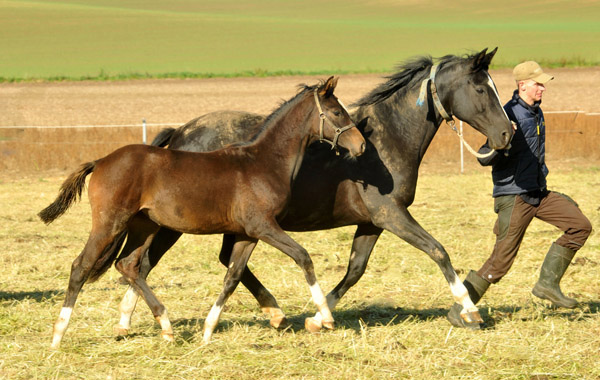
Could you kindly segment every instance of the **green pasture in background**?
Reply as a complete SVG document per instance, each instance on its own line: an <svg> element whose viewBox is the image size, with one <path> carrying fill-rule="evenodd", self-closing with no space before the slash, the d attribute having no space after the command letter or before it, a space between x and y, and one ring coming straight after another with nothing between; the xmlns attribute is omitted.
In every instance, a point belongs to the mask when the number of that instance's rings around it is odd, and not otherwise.
<svg viewBox="0 0 600 380"><path fill-rule="evenodd" d="M62 0L0 0L0 80L165 77L198 77L252 75L388 72L398 63L414 55L464 54L487 47L500 47L494 62L495 67L509 67L524 59L535 59L549 66L600 66L600 3L596 1L574 0L557 1L533 0L476 1L408 0L296 0L292 1L256 0L251 2L226 0Z"/></svg>

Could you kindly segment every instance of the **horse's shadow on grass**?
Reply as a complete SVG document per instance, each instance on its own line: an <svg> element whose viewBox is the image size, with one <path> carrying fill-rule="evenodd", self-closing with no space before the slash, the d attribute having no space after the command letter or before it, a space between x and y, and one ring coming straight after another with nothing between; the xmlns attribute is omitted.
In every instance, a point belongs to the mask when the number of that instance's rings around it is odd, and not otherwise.
<svg viewBox="0 0 600 380"><path fill-rule="evenodd" d="M27 299L31 299L37 302L44 302L64 293L64 290L44 290L42 291L13 292L0 291L0 301L22 301Z"/></svg>
<svg viewBox="0 0 600 380"><path fill-rule="evenodd" d="M440 318L445 318L448 309L439 308L423 309L413 309L376 305L368 305L364 307L333 311L336 329L340 328L353 330L359 332L365 327L397 325L408 321L423 322L434 320ZM203 329L204 318L185 318L172 321L175 328L182 339L189 341L196 339ZM223 319L220 320L215 332L225 331L236 325L255 326L270 329L269 319L266 315L262 318L249 319L244 317ZM314 316L314 313L305 312L297 315L287 315L288 325L281 333L305 331L304 323L306 318Z"/></svg>
<svg viewBox="0 0 600 380"><path fill-rule="evenodd" d="M392 326L410 322L431 322L440 319L445 320L449 309L442 308L417 309L375 305L366 305L368 306L333 311L337 329L342 328L359 332L366 327L385 326ZM546 304L536 303L520 306L481 307L480 312L484 322L482 329L494 329L496 325L506 320L514 320L531 321L550 314L554 316L567 318L572 321L579 321L596 317L600 312L600 301L591 301L593 302L582 303L575 309L557 309ZM197 340L203 330L204 318L185 318L173 320L173 326L183 340L188 341ZM214 333L229 330L233 325L258 326L270 329L269 320L266 316L262 318L249 319L245 317L221 319ZM301 314L287 316L289 325L283 332L296 332L305 331L304 322L307 317L311 317L315 314L306 312ZM524 315L519 314L524 311Z"/></svg>

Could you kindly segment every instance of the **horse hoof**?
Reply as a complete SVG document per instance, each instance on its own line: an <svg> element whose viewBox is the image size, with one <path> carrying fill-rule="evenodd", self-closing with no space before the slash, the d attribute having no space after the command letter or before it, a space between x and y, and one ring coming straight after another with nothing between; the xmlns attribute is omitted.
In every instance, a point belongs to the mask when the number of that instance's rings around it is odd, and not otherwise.
<svg viewBox="0 0 600 380"><path fill-rule="evenodd" d="M161 332L161 336L165 342L166 341L170 343L173 342L174 342L174 334L171 332Z"/></svg>
<svg viewBox="0 0 600 380"><path fill-rule="evenodd" d="M332 330L334 329L334 321L332 320L330 321L324 321L323 320L322 325L325 329Z"/></svg>
<svg viewBox="0 0 600 380"><path fill-rule="evenodd" d="M315 318L310 317L305 319L305 329L311 333L319 333L322 327L322 323L321 322L316 320Z"/></svg>
<svg viewBox="0 0 600 380"><path fill-rule="evenodd" d="M127 336L128 334L128 329L123 327L119 325L115 325L113 328L113 332L118 336Z"/></svg>
<svg viewBox="0 0 600 380"><path fill-rule="evenodd" d="M469 311L465 313L461 313L461 316L463 320L466 324L475 324L473 323L479 324L483 323L483 320L478 310L474 311Z"/></svg>
<svg viewBox="0 0 600 380"><path fill-rule="evenodd" d="M270 320L270 324L273 328L278 329L284 329L288 327L290 325L288 321L285 316L281 316L283 317L277 317L273 318Z"/></svg>

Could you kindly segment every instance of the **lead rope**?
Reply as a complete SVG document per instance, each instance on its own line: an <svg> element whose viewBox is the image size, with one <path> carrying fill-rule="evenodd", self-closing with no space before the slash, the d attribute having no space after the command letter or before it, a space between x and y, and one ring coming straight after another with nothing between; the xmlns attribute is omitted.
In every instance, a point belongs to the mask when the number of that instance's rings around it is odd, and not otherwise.
<svg viewBox="0 0 600 380"><path fill-rule="evenodd" d="M479 153L472 148L467 142L464 138L463 134L458 131L455 125L455 121L453 119L449 121L446 121L449 126L455 131L460 140L460 141L467 149L471 154L478 158L487 158L494 154L495 150L493 148L490 152L483 154Z"/></svg>
<svg viewBox="0 0 600 380"><path fill-rule="evenodd" d="M465 140L463 134L459 132L455 125L454 119L445 110L441 102L437 93L437 88L434 81L439 65L435 63L431 68L429 77L423 80L420 89L419 96L416 103L419 106L423 106L426 94L426 86L429 81L433 102L440 115L457 135L460 141L467 149L471 154L478 158L487 158L494 154L495 150L492 149L491 151L485 154L481 154L474 150Z"/></svg>

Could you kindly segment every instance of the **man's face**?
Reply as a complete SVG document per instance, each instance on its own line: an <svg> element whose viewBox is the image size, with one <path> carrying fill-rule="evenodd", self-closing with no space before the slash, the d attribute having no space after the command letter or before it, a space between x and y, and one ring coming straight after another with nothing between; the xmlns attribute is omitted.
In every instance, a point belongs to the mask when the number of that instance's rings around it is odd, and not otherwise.
<svg viewBox="0 0 600 380"><path fill-rule="evenodd" d="M519 95L527 104L532 105L537 101L541 101L543 92L546 90L545 85L532 80L519 81Z"/></svg>

